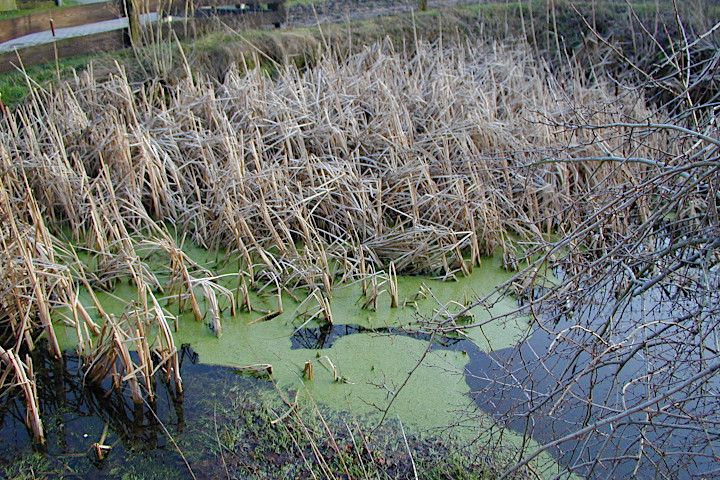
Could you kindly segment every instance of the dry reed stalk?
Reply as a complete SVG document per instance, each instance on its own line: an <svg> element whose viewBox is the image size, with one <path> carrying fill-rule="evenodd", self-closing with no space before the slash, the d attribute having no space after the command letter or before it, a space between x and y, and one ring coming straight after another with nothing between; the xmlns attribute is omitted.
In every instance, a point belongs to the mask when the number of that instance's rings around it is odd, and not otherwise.
<svg viewBox="0 0 720 480"><path fill-rule="evenodd" d="M367 269L365 260L365 256L361 250L359 254L360 258L359 274L361 279L361 290L363 296L367 296L368 287L367 278L368 280Z"/></svg>
<svg viewBox="0 0 720 480"><path fill-rule="evenodd" d="M395 263L391 262L388 269L387 278L388 289L391 299L391 308L397 308L399 304L399 293L397 275L394 264Z"/></svg>
<svg viewBox="0 0 720 480"><path fill-rule="evenodd" d="M38 443L45 444L45 439L43 425L41 420L36 387L31 361L28 355L27 362L23 363L14 351L5 349L0 346L0 360L15 373L15 385L20 387L25 397L26 412L26 424L32 429L34 441Z"/></svg>
<svg viewBox="0 0 720 480"><path fill-rule="evenodd" d="M84 381L90 383L101 384L108 376L112 375L115 369L115 363L117 359L117 353L113 346L109 333L111 329L110 325L106 322L103 326L101 333L95 343L95 348L84 357ZM116 378L113 378L113 383L117 382Z"/></svg>
<svg viewBox="0 0 720 480"><path fill-rule="evenodd" d="M266 226L271 233L275 244L279 249L282 254L288 253L285 244L282 240L269 213L267 204L264 199L266 198L263 195L260 208L262 215L264 221Z"/></svg>
<svg viewBox="0 0 720 480"><path fill-rule="evenodd" d="M89 282L84 272L85 269L82 266L81 262L76 258L76 263L79 267L80 273L79 272L80 281L83 285L93 300L93 304L97 311L100 318L104 318L108 316ZM91 325L93 332L97 335L99 335L99 329Z"/></svg>
<svg viewBox="0 0 720 480"><path fill-rule="evenodd" d="M91 448L96 455L96 459L100 461L104 460L107 454L112 450L112 446L106 445L105 442L107 436L108 428L108 424L105 424L101 435L99 441L93 444Z"/></svg>
<svg viewBox="0 0 720 480"><path fill-rule="evenodd" d="M135 404L142 404L144 397L137 374L141 375L148 395L152 396L151 359L149 357L149 348L145 348L148 340L143 336L144 330L140 316L143 312L147 313L146 309L142 312L135 312L136 323L135 321L136 330L130 335L129 317L124 315L122 321L118 322L112 314L108 317L94 348L85 358L85 381L99 385L108 377L113 378L113 388L121 388L126 381ZM128 344L135 344L141 363L137 366L132 360Z"/></svg>
<svg viewBox="0 0 720 480"><path fill-rule="evenodd" d="M279 110L283 116L281 129L279 130L281 142L272 140L273 128L267 128L268 124L262 125L262 128L253 127L252 123L247 124L249 134L251 138L251 157L257 172L263 172L265 160L272 160L272 148L279 148L282 143L282 147L277 153L282 154L283 149L286 153L300 152L300 158L313 159L308 164L308 177L316 177L323 178L325 182L333 182L342 185L343 179L335 174L325 175L326 167L319 165L318 160L324 157L317 155L310 156L305 152L309 152L308 145L314 150L321 143L308 142L304 139L309 137L297 135L293 132L302 131L303 127L299 123L296 127L292 123L294 116L286 113L282 109L286 105L278 105ZM335 104L331 110L322 105L323 99L314 97L305 90L298 93L297 89L305 89L305 83L315 81L312 77L301 78L298 72L289 71L283 73L284 77L291 89L286 97L277 97L285 102L291 100L297 102L299 109L305 116L323 112L323 121L316 124L327 131L320 130L313 136L332 138L340 132L347 136L353 136L353 140L341 140L343 144L360 143L358 124L352 124L353 116L358 110L355 106L347 107L340 105L339 110ZM494 145L490 142L498 143L489 135L485 134L485 139L469 130L467 126L452 128L453 134L449 135L450 130L441 126L440 122L433 122L433 126L444 138L434 139L427 133L415 137L413 141L420 141L420 146L426 149L430 146L430 153L444 160L440 164L444 172L452 172L455 167L447 159L454 153L451 147L451 142L456 142L455 148L459 148L458 153L477 156L478 152L482 152L478 140L489 144L493 149ZM406 128L404 124L408 122L415 123L422 125L427 123L427 117L424 117L422 112L397 105L399 110L405 113L388 117L390 130L396 133L377 137L362 142L364 150L382 148L387 139L395 137L403 139L398 143L397 142L384 146L391 160L390 166L399 166L405 159L403 153L396 150L404 146L410 138L404 133ZM438 100L435 104L440 106L440 114L451 123L457 121L453 116L454 104L460 96L456 93L450 102L444 92L452 92L463 91L463 88L457 88L457 79L462 77L448 70L449 66L446 62L428 70L432 72L437 70L441 73L447 72L447 75L441 75L437 78L443 78L443 83L431 93ZM381 73L391 75L392 81L386 82L385 89L379 90L386 95L392 94L397 98L403 98L404 94L396 92L409 91L422 95L425 88L423 84L427 80L414 77L410 72L385 68ZM225 86L230 90L234 88L245 90L259 87L258 94L254 93L245 96L248 100L248 106L263 111L268 111L267 104L267 98L262 98L267 88L266 81L257 76L251 75L245 81L232 76L229 83ZM227 156L234 159L232 165L237 174L231 177L242 181L228 185L229 190L220 189L220 191L229 191L247 193L245 186L249 173L241 170L248 168L244 162L241 148L233 147L227 147L229 141L221 140L220 144L226 145ZM231 119L228 113L222 110L224 107L222 101L210 103L210 116L216 125L222 125L221 131L226 132L237 131L237 119L246 120L236 116ZM172 146L168 151L174 154L179 151L177 139L169 136L170 141L153 141L153 149L146 147L151 143L147 131L140 132L136 129L132 131L141 137L138 143L147 151L153 150L152 157L161 158L153 151ZM423 202L420 189L422 182L405 178L403 182L409 185L410 191L408 192L410 200L406 203L410 209L407 213L412 217L418 217ZM496 93L494 89L489 95L485 94L482 104L486 109L482 115L473 112L476 118L486 123L485 117L493 117L492 108L497 108L498 103L508 111L517 110L507 96L501 96L499 101L490 102L486 99ZM265 223L270 215L270 200L266 197L279 195L280 190L271 186L280 183L280 181L270 182L270 189L261 188L260 205L265 198L265 207L261 207ZM358 91L357 87L362 87L357 80L349 82L343 80L338 84L342 85L341 95L330 95L334 103L341 101ZM187 190L199 198L203 197L203 184L211 180L204 174L205 180L200 181L200 177L193 173L184 183L190 186ZM160 174L152 173L150 183L150 190L153 201L153 211L160 211L160 205L155 203L158 198L158 190L163 183L159 178ZM318 213L322 212L324 220L332 219L336 225L348 224L352 219L346 219L341 222L337 221L337 214L329 214L330 210L319 204ZM383 213L388 211L382 203L378 203L378 214L374 215L375 230L381 232L385 227L382 223ZM210 167L217 161L208 149L200 149L199 153L204 162ZM438 188L433 181L427 183L428 189L426 195L443 195L443 187ZM512 185L512 180L507 174L510 164L506 162L500 166L504 176L503 182L507 185ZM201 116L194 115L191 124L191 129L200 133L200 122L205 120ZM203 95L217 95L213 91L202 85L198 90L196 81L194 89ZM332 82L336 80L332 75L345 74L342 69L332 68L328 78L332 81L327 85L335 86ZM395 79L403 79L409 75L411 82L407 85L402 85ZM433 208L430 212L428 219L438 221L431 217L439 216L439 211ZM122 87L123 97L129 99L132 94L126 87ZM391 195L386 198L391 203L403 198L395 195ZM276 169L268 171L269 175L278 181ZM377 115L375 125L382 127L382 116ZM317 188L322 185L309 178L311 187ZM513 202L516 198L514 194L505 195L508 202ZM405 210L406 207L388 205L394 210ZM207 171L213 173L211 177L218 178L216 169L213 168ZM423 167L426 179L430 177L429 168ZM336 121L346 123L339 128L331 123ZM332 149L333 155L343 154L343 148L336 151ZM339 112L338 118L333 118L328 112ZM380 187L378 198L384 198L383 192L384 188ZM275 244L281 245L286 242L279 242L276 235L271 235L275 237ZM536 101L532 107L544 107L541 103ZM502 77L493 70L493 79ZM488 231L482 231L478 234L487 237ZM192 108L192 103L185 100L184 104ZM138 119L138 115L132 115L133 123ZM392 68L397 68L397 63L391 61ZM375 101L371 95L366 96L371 102ZM196 210L199 206L190 206L191 211ZM165 182L165 184L179 184L180 182ZM220 233L221 229L216 228L211 231ZM167 116L168 110L163 110L162 115ZM495 51L494 54L500 56L503 52ZM534 74L530 73L525 78L532 78ZM153 172L159 172L158 168L153 167ZM359 206L367 212L367 206ZM259 180L257 173L251 175ZM289 157L284 154L280 156L286 159ZM248 198L240 200L249 201L254 199ZM330 68L330 63L326 62L326 67ZM170 165L167 160L163 160L166 165ZM142 107L146 109L147 105L142 103ZM295 78L287 78L291 75L295 75ZM428 139L430 143L421 143ZM432 58L425 53L425 58ZM435 78L433 73L428 78ZM533 205L538 205L532 198ZM199 228L200 232L208 229ZM396 188L389 184L391 190ZM438 151L439 155L435 155L434 151ZM522 138L530 139L529 135ZM264 157L263 164L259 161ZM262 117L256 117L262 122ZM239 132L244 135L244 129ZM270 158L264 158L270 153ZM226 134L222 138L229 138ZM246 119L252 122L254 119ZM266 143L265 137L270 143ZM365 196L364 191L360 195ZM497 70L497 66L492 67ZM467 131L471 133L461 133ZM242 154L242 158L237 157Z"/></svg>
<svg viewBox="0 0 720 480"><path fill-rule="evenodd" d="M278 274L276 266L276 263L271 260L272 254L266 250L261 246L247 223L241 215L239 218L239 222L246 234L250 239L255 248L254 252L256 252L262 259L264 263L270 270L274 274Z"/></svg>
<svg viewBox="0 0 720 480"><path fill-rule="evenodd" d="M154 370L152 365L153 361L150 353L150 349L146 333L146 329L144 325L144 319L141 319L140 312L136 312L135 319L136 323L135 336L135 342L137 352L139 357L139 363L138 370L141 376L141 380L145 386L145 391L148 399L152 401L155 398L152 374ZM146 316L149 314L146 309L142 314Z"/></svg>
<svg viewBox="0 0 720 480"><path fill-rule="evenodd" d="M76 328L80 329L80 323L84 324L96 336L100 334L100 328L90 315L84 306L79 302L79 286L76 290L69 282L65 281L63 290L67 298L66 302L73 314L74 319L76 323ZM78 338L82 341L82 336Z"/></svg>
<svg viewBox="0 0 720 480"><path fill-rule="evenodd" d="M322 281L324 289L325 298L328 302L332 295L332 280L331 271L326 252L325 248L323 248L321 244L318 253L320 254L315 257L320 261L320 268Z"/></svg>
<svg viewBox="0 0 720 480"><path fill-rule="evenodd" d="M37 313L40 319L40 325L47 335L51 353L57 358L61 358L61 351L53 328L49 310L46 290L35 266L36 257L40 259L45 259L45 252L52 251L52 245L42 246L36 237L31 245L28 238L21 237L20 228L10 205L8 191L0 178L0 191L5 192L2 196L3 207L9 214L7 219L10 225L11 242L15 244L25 270L24 274L29 282L27 286L32 288L33 293L30 297L34 299L37 304ZM25 334L27 322L23 320L23 326L15 335L18 344L25 338ZM21 306L23 302L15 286L11 289L16 305ZM29 207L31 211L31 216L39 216L37 204L33 202ZM27 345L31 350L34 344L28 340Z"/></svg>
<svg viewBox="0 0 720 480"><path fill-rule="evenodd" d="M381 293L379 290L379 286L376 274L373 267L369 273L369 285L365 286L363 293L366 299L361 308L366 309L373 311L377 311L379 297Z"/></svg>
<svg viewBox="0 0 720 480"><path fill-rule="evenodd" d="M191 275L188 265L193 268L193 271L198 270L201 275L206 276L211 275L208 271L201 267L188 256L171 236L165 232L159 231L161 237L151 240L144 240L143 244L152 248L158 248L164 251L168 255L170 263L169 267L171 276L167 286L168 293L172 293L172 291L179 287L178 294L178 305L181 314L184 311L185 299L188 298L196 321L201 321L203 317L196 295L193 288L200 280ZM232 302L234 312L234 301L233 304Z"/></svg>
<svg viewBox="0 0 720 480"><path fill-rule="evenodd" d="M131 394L135 403L138 404L143 402L143 396L139 384L137 376L138 367L136 367L130 356L128 345L131 340L128 335L118 324L111 315L107 321L110 326L113 349L120 361L123 374L122 376L116 376L117 381L128 382ZM113 368L115 368L114 361Z"/></svg>
<svg viewBox="0 0 720 480"><path fill-rule="evenodd" d="M295 329L295 333L307 325L307 324L316 319L325 321L333 325L332 313L330 307L329 300L321 292L319 288L315 288L298 306L293 314L293 316L304 308L304 312L300 315L307 317L301 325ZM317 308L317 310L311 315L309 315L307 305L313 300Z"/></svg>
<svg viewBox="0 0 720 480"><path fill-rule="evenodd" d="M322 318L329 323L333 325L333 317L330 304L330 300L327 296L323 295L320 298L320 311L322 314Z"/></svg>
<svg viewBox="0 0 720 480"><path fill-rule="evenodd" d="M73 315L73 324L75 328L77 336L78 341L77 350L81 356L86 352L89 351L88 345L86 345L86 338L83 329L83 325L80 320L78 314L77 309L73 308L72 307L71 311ZM91 342L91 338L87 340Z"/></svg>
<svg viewBox="0 0 720 480"><path fill-rule="evenodd" d="M339 373L339 371L337 367L326 354L322 356L317 360L328 370L333 373L334 381L337 382L341 380L342 378Z"/></svg>
<svg viewBox="0 0 720 480"><path fill-rule="evenodd" d="M193 280L190 276L186 269L182 269L182 273L184 284L187 294L190 299L192 310L196 321L201 321L203 317L195 294L193 288ZM184 302L180 301L181 309Z"/></svg>
<svg viewBox="0 0 720 480"><path fill-rule="evenodd" d="M254 310L251 303L250 296L250 291L247 283L243 274L240 272L238 275L238 286L236 290L236 296L238 300L238 308L242 311L252 312Z"/></svg>
<svg viewBox="0 0 720 480"><path fill-rule="evenodd" d="M218 338L222 335L222 325L220 311L215 293L215 291L205 282L201 282L200 285L203 290L208 312L210 313L212 319L211 323L211 327L213 331Z"/></svg>
<svg viewBox="0 0 720 480"><path fill-rule="evenodd" d="M158 325L160 333L155 350L160 355L160 360L153 373L162 368L166 373L166 379L172 377L175 383L177 392L183 392L183 386L180 371L180 362L177 348L165 313L154 296L152 296L153 310L154 317Z"/></svg>

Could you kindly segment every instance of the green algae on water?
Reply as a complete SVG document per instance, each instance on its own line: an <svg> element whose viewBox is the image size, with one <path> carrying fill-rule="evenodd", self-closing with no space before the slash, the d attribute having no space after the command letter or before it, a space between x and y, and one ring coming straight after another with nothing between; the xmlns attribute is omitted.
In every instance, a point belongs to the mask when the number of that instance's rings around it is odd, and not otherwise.
<svg viewBox="0 0 720 480"><path fill-rule="evenodd" d="M317 401L334 408L364 414L383 410L411 372L412 376L393 403L394 413L402 416L404 421L422 428L430 428L442 418L445 425L451 420L444 412L468 407L467 389L462 373L468 357L462 352L442 349L430 351L428 341L403 336L369 332L340 338L331 348L317 349L292 349L291 336L299 327L318 326L322 321L305 322L299 304L287 295L282 298L283 313L267 321L257 321L260 314L253 312L239 313L232 317L227 309L222 319L222 335L218 336L205 321L196 321L190 312L179 314L171 310L177 307L171 294L163 302L167 310L178 316L178 330L175 334L175 344L190 344L203 363L235 367L269 363L273 368L273 379L280 389L306 390ZM330 304L333 322L339 325L358 325L367 329L432 327L433 322L446 319L448 314L492 290L510 276L501 269L499 259L487 258L472 274L457 281L446 282L420 277L398 276L398 288L402 306L391 309L389 293L381 294L375 312L362 308L362 289L359 282L335 287ZM486 351L514 346L527 333L528 323L516 318L489 321L492 317L505 315L517 307L512 298L495 299L491 308L479 306L470 310L472 322L484 324L466 331L467 338ZM112 293L100 292L95 294L105 311L118 317L128 310L128 305L138 301L137 292L129 282L119 282ZM56 328L65 348L76 347L75 328ZM226 267L217 281L229 289L235 289L238 274L231 274ZM252 300L257 307L271 309L277 300L264 298L253 293ZM302 368L308 360L314 364L315 380L309 381L302 379ZM85 305L93 305L89 293L80 289L80 301ZM198 263L208 265L211 258L199 256L200 248L192 252ZM428 411L432 411L433 422L429 421Z"/></svg>
<svg viewBox="0 0 720 480"><path fill-rule="evenodd" d="M291 337L299 328L318 327L325 322L318 317L308 322L304 314L313 309L312 301L304 302L307 297L293 298L286 294L282 296L282 313L264 321L257 321L264 314L256 312L240 312L233 316L226 307L222 316L222 334L218 336L209 326L208 318L196 322L192 312L178 313L174 296L158 297L168 313L177 316L176 344L190 344L202 363L236 368L258 364L272 364L272 380L277 390L286 395L296 392L331 410L347 412L377 422L381 417L396 418L415 431L430 430L459 424L471 411L475 419L482 419L484 431L492 431L490 419L477 410L464 377L468 356L463 350L432 348L428 339L384 333L383 329L429 329L466 306L487 295L511 276L502 269L500 258L484 258L481 267L475 268L471 275L447 282L416 276L397 276L399 307L391 308L390 294L385 291L386 272L376 272L381 286L376 310L364 309L361 282L335 286L329 303L335 325L355 325L363 328L363 332L344 336L325 348L293 348ZM477 326L463 330L464 338L483 351L499 350L515 345L525 337L529 328L527 321L508 314L517 308L517 302L509 297L490 297L491 306L478 305L469 311L467 322ZM95 293L105 311L119 317L141 299L133 286L125 281L117 284L112 293ZM234 272L227 264L218 267L210 254L203 256L193 251L194 260L210 270L214 267L223 274L212 279L223 287L235 292L244 272ZM254 308L270 311L278 306L276 297L249 292ZM56 328L66 348L74 347L74 327ZM453 429L452 436L475 438L480 424L473 428ZM521 445L522 435L505 431L502 436L508 444ZM306 362L313 364L314 377L311 381L302 377ZM81 303L91 305L89 294L80 289ZM200 306L207 317L207 302L198 294Z"/></svg>

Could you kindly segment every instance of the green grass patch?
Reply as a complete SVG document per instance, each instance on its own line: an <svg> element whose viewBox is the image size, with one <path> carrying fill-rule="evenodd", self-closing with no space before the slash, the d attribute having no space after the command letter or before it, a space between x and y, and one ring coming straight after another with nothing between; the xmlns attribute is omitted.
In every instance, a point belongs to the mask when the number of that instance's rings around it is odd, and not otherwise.
<svg viewBox="0 0 720 480"><path fill-rule="evenodd" d="M44 477L42 472L46 472L51 469L49 460L43 455L39 453L34 453L20 458L14 462L3 468L4 474L3 478L10 480L33 480ZM62 478L62 474L61 476L57 478Z"/></svg>
<svg viewBox="0 0 720 480"><path fill-rule="evenodd" d="M63 0L62 6L57 6L55 1L32 2L28 3L18 3L18 9L4 12L0 12L0 20L23 17L30 14L59 9L74 6L81 4L76 0Z"/></svg>
<svg viewBox="0 0 720 480"><path fill-rule="evenodd" d="M483 480L497 477L493 456L479 447L458 444L446 438L414 434L395 420L389 421L376 430L361 417L330 412L310 402L299 401L293 409L279 400L267 400L260 404L255 399L236 391L231 407L217 409L213 424L216 431L215 442L209 441L204 448L223 455L225 465L231 478L332 478L331 472L338 478L376 478L393 479L410 478L415 468L419 478L438 480Z"/></svg>
<svg viewBox="0 0 720 480"><path fill-rule="evenodd" d="M5 105L11 107L21 104L26 99L30 92L31 85L37 88L47 88L56 83L58 78L65 80L71 78L76 71L83 70L93 58L98 58L95 56L84 56L60 60L57 67L54 63L50 63L27 68L25 73L19 71L6 74L0 76L0 97Z"/></svg>

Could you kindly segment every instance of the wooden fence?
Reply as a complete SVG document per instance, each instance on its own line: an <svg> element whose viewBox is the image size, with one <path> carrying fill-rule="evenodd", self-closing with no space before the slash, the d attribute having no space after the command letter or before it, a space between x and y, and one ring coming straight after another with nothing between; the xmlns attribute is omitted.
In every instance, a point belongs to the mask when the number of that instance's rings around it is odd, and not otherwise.
<svg viewBox="0 0 720 480"><path fill-rule="evenodd" d="M147 0L143 3L138 0L113 0L106 2L54 9L30 14L20 17L0 20L0 43L27 35L51 30L51 25L56 29L80 26L128 17L131 27L64 39L27 47L18 47L17 51L0 53L0 73L14 71L20 64L19 55L22 65L26 67L52 61L56 58L64 58L117 50L130 46L131 33L139 19L134 13L157 13L159 18L173 18L172 28L182 36L193 29L184 28L189 24L194 27L212 20L218 14L231 15L247 26L273 25L278 26L286 21L285 0L244 0L239 4L228 6L221 5L233 0Z"/></svg>

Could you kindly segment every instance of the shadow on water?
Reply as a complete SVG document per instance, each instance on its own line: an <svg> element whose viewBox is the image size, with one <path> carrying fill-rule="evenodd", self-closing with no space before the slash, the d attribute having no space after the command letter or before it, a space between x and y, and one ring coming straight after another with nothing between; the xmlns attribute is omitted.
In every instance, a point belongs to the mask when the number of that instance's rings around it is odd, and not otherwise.
<svg viewBox="0 0 720 480"><path fill-rule="evenodd" d="M331 348L335 341L343 336L357 334L365 334L383 336L404 336L429 342L433 336L429 333L393 327L368 328L353 324L336 325L327 323L319 327L297 329L291 337L292 349L326 349ZM457 350L462 350L464 344L466 349L475 345L462 339L446 336L436 336L434 341L433 348L441 348Z"/></svg>

